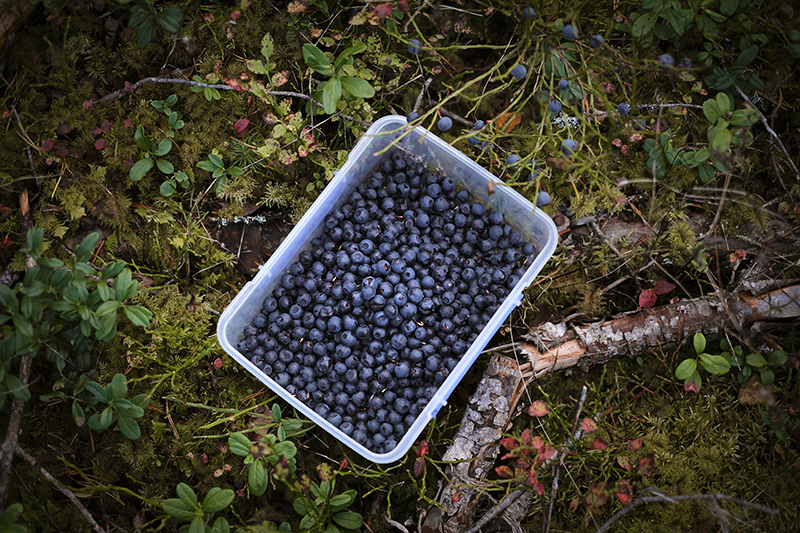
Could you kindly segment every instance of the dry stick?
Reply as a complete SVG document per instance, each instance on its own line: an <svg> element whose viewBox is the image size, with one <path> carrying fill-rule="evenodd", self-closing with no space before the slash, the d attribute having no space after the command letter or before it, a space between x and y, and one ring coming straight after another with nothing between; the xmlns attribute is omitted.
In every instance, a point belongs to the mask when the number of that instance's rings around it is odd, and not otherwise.
<svg viewBox="0 0 800 533"><path fill-rule="evenodd" d="M38 186L38 176L33 163L32 158L30 147L31 140L28 138L28 146L26 147L29 163ZM12 106L12 111L16 118L18 124L22 133L26 138L28 137L26 133L23 126L20 118L15 106Z"/></svg>
<svg viewBox="0 0 800 533"><path fill-rule="evenodd" d="M509 495L500 503L483 516L472 528L464 533L476 533L492 519L511 505L526 491L522 490L517 490Z"/></svg>
<svg viewBox="0 0 800 533"><path fill-rule="evenodd" d="M415 102L415 104L412 110L413 112L417 112L417 110L421 104L424 94L427 90L432 81L432 76L424 82L419 94Z"/></svg>
<svg viewBox="0 0 800 533"><path fill-rule="evenodd" d="M225 84L209 84L186 79L172 78L149 77L144 78L129 86L109 94L99 100L97 104L104 104L110 102L135 91L142 85L146 83L172 83L223 90L241 91ZM324 106L306 94L290 91L263 91L263 94L270 96L281 96L301 98L309 101L321 108ZM348 115L336 112L336 114L344 118L358 123L366 127L370 126L370 123L365 122Z"/></svg>
<svg viewBox="0 0 800 533"><path fill-rule="evenodd" d="M61 485L59 481L52 476L45 468L38 464L36 459L28 453L17 444L15 445L15 453L27 461L32 466L38 468L43 476L51 483L74 504L96 532L101 533L105 533L105 531L96 521L91 514L81 503L71 490Z"/></svg>
<svg viewBox="0 0 800 533"><path fill-rule="evenodd" d="M769 126L766 118L760 110L756 107L745 93L739 88L737 84L733 86L743 99L759 113L760 120L767 131L777 142L784 154L789 164L798 178L800 179L800 172L790 156L787 150L777 134Z"/></svg>
<svg viewBox="0 0 800 533"><path fill-rule="evenodd" d="M694 500L706 500L718 503L718 500L726 501L761 511L771 517L775 517L781 510L771 508L745 500L722 494L705 494L683 495L671 496L663 494L653 487L649 487L644 489L637 499L614 515L598 529L597 533L602 533L610 527L613 523L633 509L641 504L657 502L668 503L676 503L681 501ZM646 494L653 492L657 496L646 497Z"/></svg>
<svg viewBox="0 0 800 533"><path fill-rule="evenodd" d="M23 409L26 401L15 396L12 405L12 410L9 420L7 434L0 450L2 457L0 461L0 510L6 507L14 457L17 449ZM20 196L21 225L24 233L32 226L30 212L27 189L25 189ZM20 364L19 378L24 387L28 385L32 360L32 354L28 353L22 357ZM28 255L26 259L26 270L36 265L35 261Z"/></svg>

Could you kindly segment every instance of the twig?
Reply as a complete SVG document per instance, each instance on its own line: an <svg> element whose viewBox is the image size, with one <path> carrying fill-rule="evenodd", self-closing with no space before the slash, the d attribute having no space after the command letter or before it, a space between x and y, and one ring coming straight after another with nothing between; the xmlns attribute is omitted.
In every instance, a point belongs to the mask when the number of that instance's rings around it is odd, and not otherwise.
<svg viewBox="0 0 800 533"><path fill-rule="evenodd" d="M402 531L402 533L409 533L408 529L402 524L386 516L385 519L387 523Z"/></svg>
<svg viewBox="0 0 800 533"><path fill-rule="evenodd" d="M412 110L415 113L421 104L424 94L427 90L432 81L433 78L431 77L424 82L419 94L417 98L414 106Z"/></svg>
<svg viewBox="0 0 800 533"><path fill-rule="evenodd" d="M669 496L661 493L656 489L652 487L648 487L643 490L639 497L627 506L616 513L605 523L598 529L597 533L602 533L610 527L613 523L633 509L641 504L657 502L668 503L677 503L681 501L694 500L704 500L711 501L716 503L720 500L734 503L744 507L749 507L760 511L771 517L776 517L780 510L771 508L745 500L722 494L702 494ZM646 497L647 493L653 493L657 496Z"/></svg>
<svg viewBox="0 0 800 533"><path fill-rule="evenodd" d="M15 445L15 453L27 461L33 467L38 468L42 475L50 482L75 505L94 530L98 533L105 533L105 531L96 521L91 514L81 503L72 491L64 486L56 479L43 467L37 463L36 459L28 453L17 444Z"/></svg>
<svg viewBox="0 0 800 533"><path fill-rule="evenodd" d="M518 499L526 491L522 490L518 490L513 492L487 513L470 529L464 533L476 533L491 520L506 509Z"/></svg>
<svg viewBox="0 0 800 533"><path fill-rule="evenodd" d="M125 95L134 92L141 86L146 83L171 83L223 90L238 91L240 90L225 84L209 84L186 79L174 78L148 77L140 80L124 88L109 94L99 100L97 104L104 104L116 100ZM264 91L261 94L272 96L283 96L300 98L311 102L321 108L325 106L315 100L310 96L301 93L290 91ZM346 114L337 112L336 114L348 120L357 122L366 127L371 124Z"/></svg>
<svg viewBox="0 0 800 533"><path fill-rule="evenodd" d="M739 88L737 84L734 84L734 87L741 97L754 109L759 113L760 120L767 131L777 142L784 154L789 164L792 168L796 176L800 179L800 172L777 134L769 126L766 118L760 110L756 107L745 93Z"/></svg>
<svg viewBox="0 0 800 533"><path fill-rule="evenodd" d="M31 168L38 185L38 176L33 163L30 147L31 142L28 138L28 145L26 148L29 164ZM18 113L15 106L12 106L12 111L16 118L18 124L23 135L27 138L27 134L25 131Z"/></svg>

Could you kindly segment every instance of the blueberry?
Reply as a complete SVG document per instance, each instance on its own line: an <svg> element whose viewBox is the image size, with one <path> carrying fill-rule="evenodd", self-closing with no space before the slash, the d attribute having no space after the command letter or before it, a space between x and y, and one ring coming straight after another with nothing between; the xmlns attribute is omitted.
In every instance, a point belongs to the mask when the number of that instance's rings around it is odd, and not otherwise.
<svg viewBox="0 0 800 533"><path fill-rule="evenodd" d="M417 55L419 51L420 51L422 46L420 41L417 39L411 39L407 47L408 52L414 55Z"/></svg>
<svg viewBox="0 0 800 533"><path fill-rule="evenodd" d="M674 58L668 54L664 54L659 57L657 62L660 64L662 69L666 69L674 65Z"/></svg>
<svg viewBox="0 0 800 533"><path fill-rule="evenodd" d="M551 197L549 193L545 191L540 191L537 197L536 202L537 207L543 207L550 203Z"/></svg>
<svg viewBox="0 0 800 533"><path fill-rule="evenodd" d="M527 68L521 64L517 64L510 72L511 76L518 79L521 79L525 77L527 73Z"/></svg>
<svg viewBox="0 0 800 533"><path fill-rule="evenodd" d="M438 121L437 126L440 131L445 132L449 130L452 126L452 119L448 117L443 117Z"/></svg>
<svg viewBox="0 0 800 533"><path fill-rule="evenodd" d="M562 33L565 39L569 40L573 40L577 39L579 35L579 32L573 25L569 24L563 27Z"/></svg>
<svg viewBox="0 0 800 533"><path fill-rule="evenodd" d="M481 130L484 126L485 124L483 120L480 120L476 121L473 127L474 130Z"/></svg>
<svg viewBox="0 0 800 533"><path fill-rule="evenodd" d="M550 111L555 114L559 112L560 111L562 107L562 103L561 102L557 100L552 100L554 101L550 102L549 107Z"/></svg>
<svg viewBox="0 0 800 533"><path fill-rule="evenodd" d="M507 157L506 162L507 165L512 168L517 166L520 160L519 156L515 154L512 154Z"/></svg>
<svg viewBox="0 0 800 533"><path fill-rule="evenodd" d="M523 17L528 20L532 20L532 19L536 18L537 14L534 8L528 7L522 10Z"/></svg>
<svg viewBox="0 0 800 533"><path fill-rule="evenodd" d="M561 142L561 150L564 155L568 157L575 153L578 150L579 144L576 140L568 139Z"/></svg>
<svg viewBox="0 0 800 533"><path fill-rule="evenodd" d="M595 35L590 38L590 46L595 49L601 48L600 47L604 41L604 38L600 35Z"/></svg>
<svg viewBox="0 0 800 533"><path fill-rule="evenodd" d="M419 118L419 114L416 112L412 112L407 115L407 122L410 123L414 122L415 121Z"/></svg>
<svg viewBox="0 0 800 533"><path fill-rule="evenodd" d="M630 111L630 107L629 104L625 103L620 103L617 107L617 111L622 115L626 115Z"/></svg>
<svg viewBox="0 0 800 533"><path fill-rule="evenodd" d="M569 81L565 79L561 79L558 84L558 88L563 91L569 89L570 85Z"/></svg>
<svg viewBox="0 0 800 533"><path fill-rule="evenodd" d="M689 58L683 57L680 64L682 68L690 69L692 66L691 60Z"/></svg>

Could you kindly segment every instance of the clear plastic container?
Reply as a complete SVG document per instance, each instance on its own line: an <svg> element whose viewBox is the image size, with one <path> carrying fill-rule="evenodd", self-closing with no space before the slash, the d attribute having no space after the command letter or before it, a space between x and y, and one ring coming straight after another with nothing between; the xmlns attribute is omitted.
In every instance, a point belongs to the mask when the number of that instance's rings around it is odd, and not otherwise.
<svg viewBox="0 0 800 533"><path fill-rule="evenodd" d="M217 326L217 335L222 348L246 369L305 416L327 431L344 444L368 460L383 464L394 462L405 455L427 424L438 412L484 348L521 300L523 291L530 285L554 251L558 240L557 228L549 217L518 193L437 136L420 127L413 128L408 125L405 116L387 116L376 121L353 149L347 161L300 221L252 281L246 284L222 314ZM384 158L398 149L415 157L430 169L453 178L459 186L471 191L475 200L494 210L502 212L506 221L524 234L537 250L537 256L518 283L510 292L476 339L395 448L390 452L381 454L373 452L346 435L280 386L237 350L236 346L243 337L243 330L260 311L263 301L277 286L281 277L302 250L309 250L311 240L322 235L323 222L328 213L344 204L349 196L362 181L373 172ZM494 184L491 196L489 182Z"/></svg>

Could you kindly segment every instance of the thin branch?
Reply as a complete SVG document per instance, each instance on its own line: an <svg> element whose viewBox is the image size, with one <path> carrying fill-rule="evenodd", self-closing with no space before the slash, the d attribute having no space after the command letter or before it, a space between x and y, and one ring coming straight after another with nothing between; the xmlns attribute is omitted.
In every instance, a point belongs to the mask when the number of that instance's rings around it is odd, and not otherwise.
<svg viewBox="0 0 800 533"><path fill-rule="evenodd" d="M689 500L704 500L716 503L720 500L737 504L743 507L747 507L755 509L764 513L771 517L775 517L781 511L778 509L770 508L762 505L723 494L705 494L683 495L671 496L663 494L653 487L648 487L643 490L639 497L627 506L616 513L605 523L598 529L597 533L602 533L607 530L610 526L620 518L641 504L658 502L663 503L676 503ZM645 496L649 493L657 494L655 496Z"/></svg>
<svg viewBox="0 0 800 533"><path fill-rule="evenodd" d="M12 111L15 116L20 129L22 133L29 142L27 147L26 147L29 164L32 170L34 176L37 181L38 186L38 178L32 158L30 147L31 142L24 128L19 115L17 111L15 106L12 106Z"/></svg>
<svg viewBox="0 0 800 533"><path fill-rule="evenodd" d="M421 104L424 94L427 90L433 79L434 78L430 77L424 82L419 94L415 102L414 106L412 110L413 112L417 112L417 110Z"/></svg>
<svg viewBox="0 0 800 533"><path fill-rule="evenodd" d="M105 533L105 531L96 521L91 514L81 503L72 491L64 486L56 479L43 467L37 463L36 459L28 453L16 443L15 453L27 461L32 466L39 469L42 475L73 503L97 533Z"/></svg>
<svg viewBox="0 0 800 533"><path fill-rule="evenodd" d="M118 99L121 97L134 92L145 83L159 83L182 84L205 88L210 88L218 90L241 91L241 89L237 89L225 84L210 84L187 79L175 78L148 77L142 79L119 90L109 94L98 100L97 104L104 104ZM272 96L280 96L300 98L309 101L320 108L325 107L310 96L301 93L290 91L263 91L261 94ZM370 124L354 117L341 113L335 113L344 118L368 127Z"/></svg>
<svg viewBox="0 0 800 533"><path fill-rule="evenodd" d="M496 506L483 516L472 528L464 533L477 533L491 520L506 509L527 491L521 490L517 490L509 495Z"/></svg>
<svg viewBox="0 0 800 533"><path fill-rule="evenodd" d="M759 113L760 120L767 131L777 142L784 154L789 164L792 168L796 176L800 179L800 172L777 134L770 128L766 118L743 91L739 88L737 84L734 84L734 87L741 97L754 109Z"/></svg>

